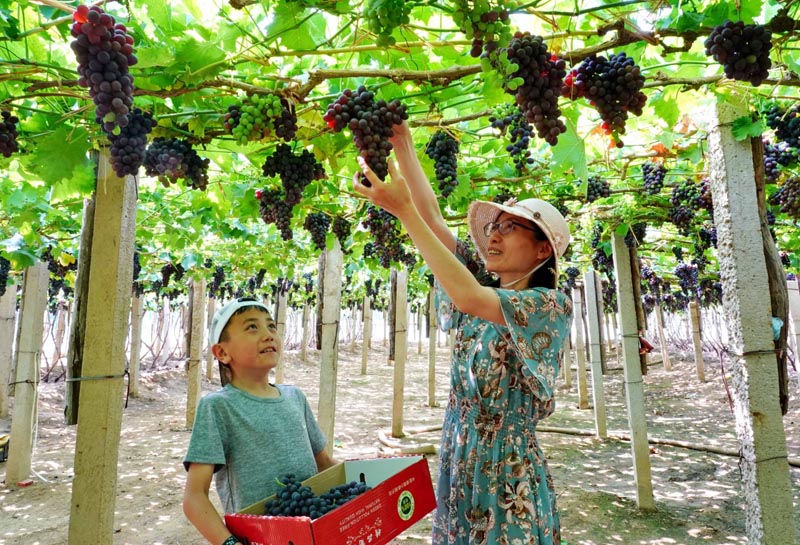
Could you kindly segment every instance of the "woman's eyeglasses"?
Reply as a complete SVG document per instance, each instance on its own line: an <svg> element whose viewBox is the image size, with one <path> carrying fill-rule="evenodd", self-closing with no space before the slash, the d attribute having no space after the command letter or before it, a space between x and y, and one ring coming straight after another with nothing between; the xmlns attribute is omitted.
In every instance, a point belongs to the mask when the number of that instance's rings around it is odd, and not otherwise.
<svg viewBox="0 0 800 545"><path fill-rule="evenodd" d="M516 226L533 232L537 232L535 228L516 222L510 219L508 219L501 222L489 222L484 225L483 231L486 237L490 237L496 230L503 236L507 235L513 231Z"/></svg>

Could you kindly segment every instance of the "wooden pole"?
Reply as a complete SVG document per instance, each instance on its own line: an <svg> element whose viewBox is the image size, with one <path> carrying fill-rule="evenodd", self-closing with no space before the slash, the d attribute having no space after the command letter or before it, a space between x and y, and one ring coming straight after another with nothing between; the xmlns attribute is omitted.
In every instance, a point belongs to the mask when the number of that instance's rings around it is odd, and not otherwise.
<svg viewBox="0 0 800 545"><path fill-rule="evenodd" d="M401 269L396 271L394 286L395 298L394 310L395 312L393 336L394 340L393 402L392 419L392 437L404 437L403 426L403 408L404 402L405 368L408 350L407 327L408 323L407 302L407 284L408 278L406 269Z"/></svg>
<svg viewBox="0 0 800 545"><path fill-rule="evenodd" d="M731 128L737 119L750 115L750 104L742 97L729 97L725 103L719 97L709 126L709 163L715 222L718 235L717 254L723 291L723 308L727 319L736 429L742 454L739 463L742 478L748 543L779 545L799 542L793 514L792 484L787 457L786 439L779 397L779 376L770 318L785 310L772 308L771 286L757 192L753 153L750 141L738 141Z"/></svg>
<svg viewBox="0 0 800 545"><path fill-rule="evenodd" d="M369 296L365 295L363 301L363 313L364 317L363 322L363 338L361 356L361 375L367 375L367 367L369 343L369 339L371 335L372 324L371 315L372 313L370 300Z"/></svg>
<svg viewBox="0 0 800 545"><path fill-rule="evenodd" d="M589 356L592 372L592 390L596 432L598 437L604 439L608 434L607 428L606 407L603 384L602 361L602 341L601 334L602 298L599 276L594 270L590 269L584 275L584 283L586 294Z"/></svg>
<svg viewBox="0 0 800 545"><path fill-rule="evenodd" d="M131 397L135 398L139 398L140 360L140 353L142 338L142 320L144 312L142 297L137 293L133 294L131 309L131 331L130 336L131 340L130 347L129 374L129 389Z"/></svg>
<svg viewBox="0 0 800 545"><path fill-rule="evenodd" d="M206 311L205 304L205 298L206 284L203 278L192 280L191 287L191 305L189 333L190 340L187 367L187 380L186 427L191 428L194 423L196 411L201 395L202 374L201 364L203 359L202 354L204 333L204 320Z"/></svg>
<svg viewBox="0 0 800 545"><path fill-rule="evenodd" d="M124 386L125 346L130 311L136 212L136 179L130 175L123 180L114 175L106 149L101 153L98 163L94 232L91 255L85 339L83 373L78 379L82 381L75 453L75 466L69 527L69 545L83 545L90 543L101 545L113 543L113 528Z"/></svg>
<svg viewBox="0 0 800 545"><path fill-rule="evenodd" d="M436 388L435 378L436 368L436 339L437 333L436 320L435 297L434 288L431 286L428 296L428 317L429 321L428 338L428 354L429 358L428 373L428 405L431 407L438 407L439 403L436 400L435 392Z"/></svg>
<svg viewBox="0 0 800 545"><path fill-rule="evenodd" d="M584 410L589 408L586 362L586 352L584 343L583 302L582 288L580 286L572 289L573 309L573 322L575 333L575 346L577 373L578 408Z"/></svg>
<svg viewBox="0 0 800 545"><path fill-rule="evenodd" d="M656 322L656 326L659 342L662 360L664 367L666 371L671 371L672 369L667 343L664 331L663 320L663 309L660 304L656 304L654 311Z"/></svg>
<svg viewBox="0 0 800 545"><path fill-rule="evenodd" d="M16 299L17 285L8 285L3 296L0 296L0 418L6 418L9 413L9 385L12 367L16 317Z"/></svg>
<svg viewBox="0 0 800 545"><path fill-rule="evenodd" d="M697 301L691 301L688 308L690 321L692 332L692 340L695 360L697 377L700 382L705 382L704 362L702 348L702 342L701 323L699 307Z"/></svg>
<svg viewBox="0 0 800 545"><path fill-rule="evenodd" d="M331 455L333 447L336 401L336 392L338 372L338 353L337 346L338 342L339 322L341 310L341 291L342 251L338 240L334 240L333 248L324 250L322 258L324 273L320 288L322 310L320 381L318 415L319 424L328 439L325 449Z"/></svg>
<svg viewBox="0 0 800 545"><path fill-rule="evenodd" d="M13 381L15 402L12 417L8 457L5 466L5 483L11 486L26 480L30 475L34 435L33 431L37 424L37 413L40 353L44 328L44 317L47 301L47 291L49 276L47 265L43 262L39 262L25 270L19 320L20 326L17 332L16 373Z"/></svg>
<svg viewBox="0 0 800 545"><path fill-rule="evenodd" d="M647 433L642 376L639 352L639 338L631 271L632 267L631 254L624 241L624 237L614 232L612 236L612 243L617 292L619 322L622 342L622 355L624 370L625 391L632 450L634 475L637 489L637 505L644 510L655 510Z"/></svg>

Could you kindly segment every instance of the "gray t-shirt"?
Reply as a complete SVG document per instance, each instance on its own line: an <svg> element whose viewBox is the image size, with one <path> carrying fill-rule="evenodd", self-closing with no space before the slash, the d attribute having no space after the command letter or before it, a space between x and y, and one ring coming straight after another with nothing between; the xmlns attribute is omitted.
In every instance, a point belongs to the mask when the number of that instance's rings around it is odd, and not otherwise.
<svg viewBox="0 0 800 545"><path fill-rule="evenodd" d="M278 385L280 398L259 398L229 385L203 397L198 405L188 450L183 463L187 471L191 463L215 464L215 484L225 513L236 512L275 493L279 487L275 479L291 473L304 480L317 472L315 457L325 447L326 439L319 427L302 390L290 385Z"/></svg>

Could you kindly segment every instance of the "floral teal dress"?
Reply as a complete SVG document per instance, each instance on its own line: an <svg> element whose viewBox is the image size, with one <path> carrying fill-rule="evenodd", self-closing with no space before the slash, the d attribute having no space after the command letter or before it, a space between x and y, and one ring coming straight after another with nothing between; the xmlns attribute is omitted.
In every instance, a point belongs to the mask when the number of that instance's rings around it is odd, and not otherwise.
<svg viewBox="0 0 800 545"><path fill-rule="evenodd" d="M571 300L561 291L542 288L516 290L496 289L508 327L458 312L440 287L437 291L437 307L440 327L457 329L452 361L450 398L444 419L437 490L437 506L433 522L433 545L558 545L561 541L559 519L553 482L535 434L536 424L554 411L553 389L559 367L562 346L567 342L572 312ZM464 243L459 240L455 255L485 284L481 263L475 260Z"/></svg>

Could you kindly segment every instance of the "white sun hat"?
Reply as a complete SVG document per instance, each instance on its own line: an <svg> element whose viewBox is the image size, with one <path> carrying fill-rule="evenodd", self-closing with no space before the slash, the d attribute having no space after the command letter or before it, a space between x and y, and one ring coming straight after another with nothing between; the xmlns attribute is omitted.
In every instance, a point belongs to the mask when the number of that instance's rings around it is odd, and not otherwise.
<svg viewBox="0 0 800 545"><path fill-rule="evenodd" d="M239 298L228 303L219 309L215 314L210 325L210 345L212 346L218 343L221 336L222 332L230 319L239 309L246 307L258 307L263 309L271 316L269 309L266 305L252 298Z"/></svg>
<svg viewBox="0 0 800 545"><path fill-rule="evenodd" d="M564 254L570 240L569 226L561 213L552 205L544 200L533 198L526 199L518 202L513 198L502 204L486 201L474 201L470 206L468 213L468 224L471 237L482 260L486 261L490 237L484 234L484 227L487 223L496 221L500 213L504 212L531 221L540 228L552 246L556 259L556 278L558 274L557 260Z"/></svg>

